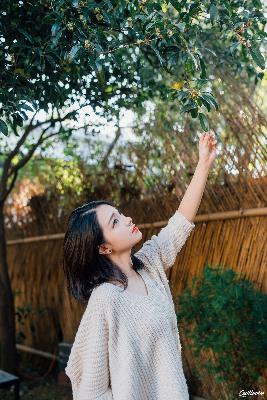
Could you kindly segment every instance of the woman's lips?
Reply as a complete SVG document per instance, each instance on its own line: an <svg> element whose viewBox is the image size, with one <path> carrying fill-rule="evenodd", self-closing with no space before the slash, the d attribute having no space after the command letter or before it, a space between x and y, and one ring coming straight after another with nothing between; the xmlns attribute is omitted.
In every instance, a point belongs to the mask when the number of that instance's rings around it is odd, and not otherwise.
<svg viewBox="0 0 267 400"><path fill-rule="evenodd" d="M139 229L139 228L135 226L133 229L132 233L134 233L140 230Z"/></svg>

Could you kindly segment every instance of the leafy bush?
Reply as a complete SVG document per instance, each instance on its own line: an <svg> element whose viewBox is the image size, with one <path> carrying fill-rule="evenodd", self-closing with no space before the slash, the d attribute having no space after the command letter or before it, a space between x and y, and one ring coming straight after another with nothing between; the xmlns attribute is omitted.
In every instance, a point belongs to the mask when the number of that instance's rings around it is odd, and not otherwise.
<svg viewBox="0 0 267 400"><path fill-rule="evenodd" d="M267 347L267 296L254 288L251 282L239 276L231 269L225 269L221 267L213 268L207 264L204 269L203 276L193 278L191 287L186 287L179 300L179 309L176 315L180 323L182 322L187 336L192 339L194 356L198 358L200 367L214 376L217 382L222 382L226 385L229 399L237 398L238 394L241 390L258 390L255 386L267 365L266 351ZM201 360L201 350L210 349L215 354L216 362L210 360L206 363ZM198 378L203 374L198 373Z"/></svg>

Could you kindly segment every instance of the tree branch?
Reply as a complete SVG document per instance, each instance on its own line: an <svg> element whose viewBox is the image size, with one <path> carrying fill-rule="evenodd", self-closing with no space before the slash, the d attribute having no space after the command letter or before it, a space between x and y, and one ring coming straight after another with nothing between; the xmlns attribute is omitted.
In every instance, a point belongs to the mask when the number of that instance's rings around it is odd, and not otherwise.
<svg viewBox="0 0 267 400"><path fill-rule="evenodd" d="M12 190L15 184L17 178L18 172L19 171L15 171L15 172L10 185L8 189L4 190L3 189L3 193L1 193L1 204L3 201L3 204Z"/></svg>
<svg viewBox="0 0 267 400"><path fill-rule="evenodd" d="M102 165L107 165L107 162L108 158L116 144L118 140L122 133L121 129L119 126L118 128L114 139L109 146L107 151L101 162Z"/></svg>
<svg viewBox="0 0 267 400"><path fill-rule="evenodd" d="M76 111L72 111L68 113L63 117L61 118L53 118L49 121L47 121L37 122L34 126L33 124L33 120L36 113L34 115L31 120L29 125L25 128L25 131L21 138L18 141L14 149L10 152L8 156L4 162L3 171L3 175L7 172L10 166L12 160L17 154L19 150L26 140L29 134L35 129L44 125L50 122L50 126L56 123L57 122L61 122L67 119L72 115L76 113Z"/></svg>
<svg viewBox="0 0 267 400"><path fill-rule="evenodd" d="M1 183L3 185L5 184L5 180L14 172L18 165L18 169L25 165L24 159L29 160L28 155L22 160L15 166L10 166L13 158L17 155L21 147L25 142L30 133L37 128L49 123L48 127L44 129L40 138L51 126L57 122L62 122L70 117L76 113L76 110L68 112L64 117L53 118L49 121L38 122L33 126L33 121L34 115L30 123L26 128L24 133L17 143L15 147L9 154L7 158L4 162L2 178ZM33 153L36 148L34 144ZM39 144L39 140L37 143Z"/></svg>

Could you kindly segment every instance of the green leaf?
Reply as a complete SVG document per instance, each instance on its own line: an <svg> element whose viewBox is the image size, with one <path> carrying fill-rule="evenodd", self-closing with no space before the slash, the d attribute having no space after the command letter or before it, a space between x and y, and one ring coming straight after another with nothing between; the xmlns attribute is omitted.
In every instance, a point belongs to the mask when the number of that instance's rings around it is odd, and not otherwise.
<svg viewBox="0 0 267 400"><path fill-rule="evenodd" d="M208 131L209 129L209 123L207 118L203 113L199 113L198 116L201 126L204 131Z"/></svg>
<svg viewBox="0 0 267 400"><path fill-rule="evenodd" d="M214 107L218 112L218 104L215 98L209 93L202 92L201 95L202 98L207 101L210 105L214 106Z"/></svg>
<svg viewBox="0 0 267 400"><path fill-rule="evenodd" d="M265 69L265 60L258 48L253 45L254 47L249 48L250 52L251 55L253 60L261 69Z"/></svg>
<svg viewBox="0 0 267 400"><path fill-rule="evenodd" d="M229 49L230 52L233 56L234 51L240 44L240 42L238 41L233 43L232 43Z"/></svg>
<svg viewBox="0 0 267 400"><path fill-rule="evenodd" d="M192 118L196 118L198 115L198 109L195 108L190 111Z"/></svg>
<svg viewBox="0 0 267 400"><path fill-rule="evenodd" d="M21 110L20 109L20 114L19 115L24 119L22 120L27 120L28 118L27 114L23 111Z"/></svg>
<svg viewBox="0 0 267 400"><path fill-rule="evenodd" d="M13 122L14 126L18 126L17 125L21 127L23 126L23 118L18 114L14 114L13 117Z"/></svg>
<svg viewBox="0 0 267 400"><path fill-rule="evenodd" d="M59 31L61 27L59 23L57 23L57 22L53 24L51 30L51 32L52 36L56 36L56 35Z"/></svg>
<svg viewBox="0 0 267 400"><path fill-rule="evenodd" d="M23 109L29 111L34 112L34 109L30 106L24 103L25 104L20 104L18 108L21 109Z"/></svg>
<svg viewBox="0 0 267 400"><path fill-rule="evenodd" d="M191 110L196 109L198 108L196 104L194 103L190 103L185 105L182 107L182 112L187 112Z"/></svg>
<svg viewBox="0 0 267 400"><path fill-rule="evenodd" d="M188 16L192 17L197 14L198 14L200 10L199 5L198 3L195 3L191 4L189 9Z"/></svg>
<svg viewBox="0 0 267 400"><path fill-rule="evenodd" d="M164 14L165 13L168 11L168 7L169 7L168 3L164 2L162 3L161 4L161 8Z"/></svg>
<svg viewBox="0 0 267 400"><path fill-rule="evenodd" d="M29 34L24 30L20 28L18 28L18 30L25 38L29 40L30 43L33 43L33 39L30 34Z"/></svg>
<svg viewBox="0 0 267 400"><path fill-rule="evenodd" d="M195 55L191 53L190 55L191 55L193 62L195 70L197 70L201 67L200 66L198 55L194 56Z"/></svg>
<svg viewBox="0 0 267 400"><path fill-rule="evenodd" d="M101 72L103 68L104 59L97 58L95 61L95 65L98 72Z"/></svg>
<svg viewBox="0 0 267 400"><path fill-rule="evenodd" d="M8 134L8 128L6 124L3 120L0 120L0 130L6 137Z"/></svg>
<svg viewBox="0 0 267 400"><path fill-rule="evenodd" d="M259 8L260 10L262 7L262 5L260 0L252 0L252 2L254 6Z"/></svg>
<svg viewBox="0 0 267 400"><path fill-rule="evenodd" d="M111 86L107 86L105 89L105 93L111 93L113 91L113 87L110 85Z"/></svg>
<svg viewBox="0 0 267 400"><path fill-rule="evenodd" d="M199 95L198 100L201 100L202 103L207 109L209 113L211 109L211 106L209 102L205 100L201 95L200 97Z"/></svg>
<svg viewBox="0 0 267 400"><path fill-rule="evenodd" d="M61 38L63 31L63 29L60 29L55 35L54 37L53 35L52 46L51 44L52 49L54 47L58 44L60 38Z"/></svg>
<svg viewBox="0 0 267 400"><path fill-rule="evenodd" d="M151 44L150 43L150 47L153 49L157 56L160 62L161 66L164 66L164 60L161 56L159 52L155 46Z"/></svg>
<svg viewBox="0 0 267 400"><path fill-rule="evenodd" d="M180 3L179 1L175 0L170 0L170 2L174 8L178 11L182 10L180 9L185 5L183 4L181 3L185 3L185 1L184 1Z"/></svg>
<svg viewBox="0 0 267 400"><path fill-rule="evenodd" d="M257 74L257 78L258 80L262 80L264 76L264 72L261 72Z"/></svg>
<svg viewBox="0 0 267 400"><path fill-rule="evenodd" d="M218 18L219 17L218 10L215 4L213 2L210 6L209 10L210 18L213 25L214 23Z"/></svg>
<svg viewBox="0 0 267 400"><path fill-rule="evenodd" d="M71 62L74 59L81 47L80 45L74 45L71 49L67 56L67 57Z"/></svg>
<svg viewBox="0 0 267 400"><path fill-rule="evenodd" d="M218 57L216 53L212 50L210 48L204 47L205 49L206 50L215 57L217 58Z"/></svg>
<svg viewBox="0 0 267 400"><path fill-rule="evenodd" d="M187 97L188 96L188 92L183 90L180 90L177 94L177 98L181 101Z"/></svg>
<svg viewBox="0 0 267 400"><path fill-rule="evenodd" d="M24 68L15 68L14 73L22 76L25 78L29 77L28 76L25 72Z"/></svg>
<svg viewBox="0 0 267 400"><path fill-rule="evenodd" d="M172 53L171 52L168 56L168 61L171 66L173 66L177 65L179 57L179 53L177 50L176 52Z"/></svg>
<svg viewBox="0 0 267 400"><path fill-rule="evenodd" d="M199 59L201 70L200 78L203 79L207 78L206 67L206 65L203 59L203 57L202 59L199 55Z"/></svg>
<svg viewBox="0 0 267 400"><path fill-rule="evenodd" d="M46 59L53 68L56 68L56 64L57 65L55 61L51 56L47 55L46 54Z"/></svg>
<svg viewBox="0 0 267 400"><path fill-rule="evenodd" d="M189 52L188 55L188 56L186 61L184 65L185 69L187 73L192 74L195 68L195 66L193 58Z"/></svg>

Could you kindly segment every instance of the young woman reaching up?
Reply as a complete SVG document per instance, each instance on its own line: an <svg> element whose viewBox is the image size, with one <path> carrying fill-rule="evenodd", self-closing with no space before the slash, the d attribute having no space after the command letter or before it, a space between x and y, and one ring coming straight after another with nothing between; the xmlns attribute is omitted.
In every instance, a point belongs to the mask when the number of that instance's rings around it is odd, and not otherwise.
<svg viewBox="0 0 267 400"><path fill-rule="evenodd" d="M208 174L216 154L216 142L210 133L204 133L199 140L199 160L193 177L178 208L166 226L144 243L140 250L132 255L132 249L142 238L142 233L133 223L131 218L124 215L112 203L102 200L89 202L75 209L70 215L64 241L64 252L63 265L69 291L74 298L87 304L78 328L65 371L72 384L73 400L189 400L187 383L183 371L181 353L181 347L174 304L165 271L174 264L176 257L194 228L194 220L203 194Z"/></svg>

